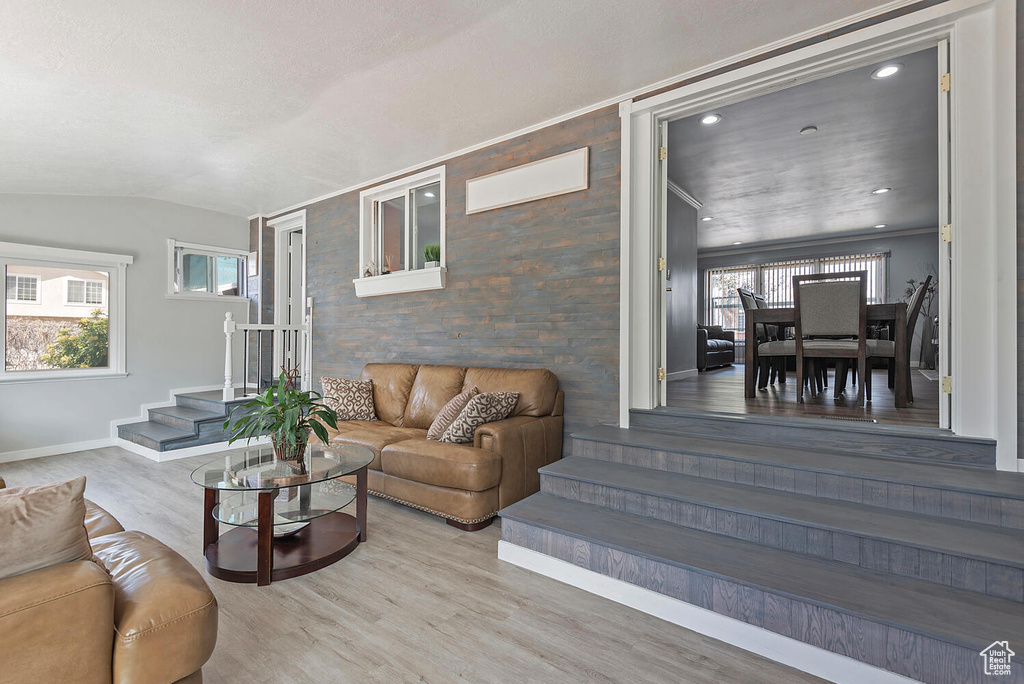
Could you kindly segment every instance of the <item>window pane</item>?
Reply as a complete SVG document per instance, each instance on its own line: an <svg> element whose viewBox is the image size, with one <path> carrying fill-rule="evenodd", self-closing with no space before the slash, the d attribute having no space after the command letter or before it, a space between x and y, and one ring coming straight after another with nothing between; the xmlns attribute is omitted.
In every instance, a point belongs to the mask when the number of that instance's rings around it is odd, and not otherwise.
<svg viewBox="0 0 1024 684"><path fill-rule="evenodd" d="M718 269L708 269L707 274L706 296L707 300L707 325L721 325L723 329L735 331L737 341L745 339L745 319L741 302L736 289L741 288L756 291L757 268L749 266Z"/></svg>
<svg viewBox="0 0 1024 684"><path fill-rule="evenodd" d="M440 191L440 182L416 188L411 191L411 205L413 209L413 219L411 235L411 249L413 268L424 268L427 262L440 262L440 208L441 204Z"/></svg>
<svg viewBox="0 0 1024 684"><path fill-rule="evenodd" d="M69 303L85 304L85 281L77 280L69 280L67 283L67 287L68 293L67 298Z"/></svg>
<svg viewBox="0 0 1024 684"><path fill-rule="evenodd" d="M67 268L30 266L26 264L8 266L6 277L9 298L4 317L6 348L5 364L7 371L39 370L73 368L95 368L108 366L108 310L103 295L109 283L109 272ZM16 299L11 297L12 283L16 293Z"/></svg>
<svg viewBox="0 0 1024 684"><path fill-rule="evenodd" d="M380 202L380 257L381 263L378 265L381 273L404 270L405 238L405 196Z"/></svg>
<svg viewBox="0 0 1024 684"><path fill-rule="evenodd" d="M183 253L181 261L181 280L183 290L187 292L211 292L210 281L211 270L209 264L210 258L204 255Z"/></svg>
<svg viewBox="0 0 1024 684"><path fill-rule="evenodd" d="M87 281L85 284L85 302L88 304L92 304L101 305L103 302L103 295L104 287L102 281Z"/></svg>
<svg viewBox="0 0 1024 684"><path fill-rule="evenodd" d="M240 295L239 288L240 267L241 259L234 257L225 257L221 256L216 258L217 284L217 294L222 295Z"/></svg>

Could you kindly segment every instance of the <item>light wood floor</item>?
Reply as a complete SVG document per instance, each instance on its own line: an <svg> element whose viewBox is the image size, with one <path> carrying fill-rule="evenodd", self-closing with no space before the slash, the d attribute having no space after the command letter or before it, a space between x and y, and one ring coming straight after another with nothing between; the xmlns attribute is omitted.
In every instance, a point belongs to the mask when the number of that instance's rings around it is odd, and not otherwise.
<svg viewBox="0 0 1024 684"><path fill-rule="evenodd" d="M212 456L156 463L117 448L107 448L0 465L0 473L11 486L37 484L87 475L87 496L114 514L126 528L148 532L184 555L206 576L221 605L218 647L204 671L207 683L281 684L315 682L567 682L800 683L820 680L650 616L497 560L498 524L474 534L455 530L433 516L371 497L368 512L369 539L350 556L319 572L262 588L219 581L204 573L201 552L201 489L190 482L189 472Z"/></svg>
<svg viewBox="0 0 1024 684"><path fill-rule="evenodd" d="M748 399L744 398L744 365L734 365L706 371L694 377L668 383L668 406L728 413L755 414L793 417L862 418L875 419L880 424L938 428L939 421L939 389L937 381L931 381L915 368L911 375L915 401L902 409L896 409L894 403L894 391L887 387L887 370L877 369L872 374L872 401L865 407L858 391L860 387L848 382L847 391L838 398L833 397L834 370L830 370L829 387L822 393L813 396L809 390L805 391L803 405L797 403L795 373L789 372L786 384L769 385L766 390L758 390L756 398Z"/></svg>

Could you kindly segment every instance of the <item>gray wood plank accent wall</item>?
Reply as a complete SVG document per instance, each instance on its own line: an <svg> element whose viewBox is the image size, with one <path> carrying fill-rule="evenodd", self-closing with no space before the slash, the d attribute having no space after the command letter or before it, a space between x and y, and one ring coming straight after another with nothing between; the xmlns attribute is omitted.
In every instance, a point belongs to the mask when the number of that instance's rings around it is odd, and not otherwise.
<svg viewBox="0 0 1024 684"><path fill-rule="evenodd" d="M444 290L358 299L351 280L358 275L358 190L306 206L308 291L314 298L314 376L357 377L363 365L372 361L547 368L556 374L565 393L565 447L571 449L570 432L616 418L618 393L620 125L617 107L612 106L446 161L446 219L448 284ZM466 180L585 146L591 148L588 190L467 216L464 209ZM261 280L265 288L273 281L273 231L264 230ZM265 322L271 318L272 293L265 289L261 296Z"/></svg>

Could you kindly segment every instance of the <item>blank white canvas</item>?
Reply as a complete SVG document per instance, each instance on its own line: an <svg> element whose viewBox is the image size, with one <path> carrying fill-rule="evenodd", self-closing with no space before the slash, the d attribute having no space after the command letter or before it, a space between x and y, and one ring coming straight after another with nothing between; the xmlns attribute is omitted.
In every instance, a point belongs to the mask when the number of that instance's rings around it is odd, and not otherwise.
<svg viewBox="0 0 1024 684"><path fill-rule="evenodd" d="M470 180L466 183L466 213L471 214L587 189L588 185L588 148L582 148Z"/></svg>

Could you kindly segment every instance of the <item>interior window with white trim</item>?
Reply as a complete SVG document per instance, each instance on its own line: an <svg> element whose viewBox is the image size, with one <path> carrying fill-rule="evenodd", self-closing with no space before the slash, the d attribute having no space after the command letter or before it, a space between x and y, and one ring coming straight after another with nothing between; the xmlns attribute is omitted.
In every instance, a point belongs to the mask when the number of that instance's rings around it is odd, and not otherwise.
<svg viewBox="0 0 1024 684"><path fill-rule="evenodd" d="M444 263L444 224L445 208L444 185L444 166L362 192L361 276L365 277L442 267Z"/></svg>
<svg viewBox="0 0 1024 684"><path fill-rule="evenodd" d="M244 251L169 240L170 279L168 294L176 297L191 298L244 297L248 253Z"/></svg>
<svg viewBox="0 0 1024 684"><path fill-rule="evenodd" d="M123 293L125 268L131 261L131 257L73 250L38 247L0 242L0 266L5 274L4 336L2 344L3 368L0 372L0 382L60 379L124 373L124 324Z"/></svg>

